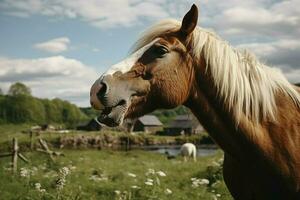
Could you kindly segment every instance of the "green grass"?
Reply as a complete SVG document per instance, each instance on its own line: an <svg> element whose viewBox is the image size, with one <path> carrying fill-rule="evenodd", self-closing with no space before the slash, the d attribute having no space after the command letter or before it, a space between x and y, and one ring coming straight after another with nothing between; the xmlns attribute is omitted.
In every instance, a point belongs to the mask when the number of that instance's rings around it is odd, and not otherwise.
<svg viewBox="0 0 300 200"><path fill-rule="evenodd" d="M23 125L0 125L0 153L7 152L11 145L11 141L13 137L18 138L21 151L31 162L27 164L18 159L18 172L15 176L11 174L10 165L10 158L0 158L0 199L6 200L17 199L73 200L80 199L84 200L88 199L113 200L166 200L172 198L172 200L198 199L209 200L223 199L227 200L232 199L226 188L221 174L222 166L216 163L224 155L220 152L213 156L201 157L195 162L190 161L185 163L179 158L168 161L164 155L156 153L139 150L127 151L97 150L82 148L84 149L55 149L64 153L66 157L59 157L55 159L55 162L51 161L47 155L35 151L31 151L28 147L29 139L29 134L21 132L31 127L25 124ZM73 132L66 134L58 134L44 133L40 136L49 142L56 140L61 137L77 137L81 135L95 136L108 135L112 137L118 137L126 133L106 132L92 132L87 134L83 132ZM64 187L60 191L56 188L59 177L59 170L65 167L71 168L71 173L66 176L66 182ZM205 178L211 182L207 185L201 185L193 188L191 178L195 178L201 179ZM144 134L137 136L143 138L151 138L148 140L174 140L174 138L167 136L149 136ZM145 175L149 169L166 173L167 177L161 177L157 174L153 175ZM20 176L21 169L30 171L30 176L24 177ZM36 183L40 183L45 192L38 191L35 186ZM145 184L147 178L153 179L153 186L149 186ZM179 136L178 140L190 139L195 140L198 138L180 138ZM165 194L166 189L172 190L172 194ZM132 173L136 175L135 179L127 174ZM115 193L120 190L120 195ZM131 187L137 185L137 189ZM222 197L216 197L218 193Z"/></svg>
<svg viewBox="0 0 300 200"><path fill-rule="evenodd" d="M121 195L116 195L115 191L127 192L123 199L135 199L139 200L146 199L171 199L175 200L184 199L214 199L215 194L221 194L221 197L216 199L231 199L222 179L218 180L217 184L201 185L197 188L193 188L191 178L195 177L200 178L207 178L213 181L217 174L212 174L210 168L212 167L219 168L213 164L223 156L220 152L214 156L199 158L197 162L188 162L184 163L180 159L168 160L162 155L156 153L141 151L132 151L126 152L118 151L76 150L64 150L65 157L58 157L55 162L50 161L46 155L36 152L29 152L25 155L31 160L31 164L26 164L19 161L18 175L12 176L8 168L10 159L6 158L0 159L0 199L103 199L108 200L121 199ZM74 168L69 175L66 176L66 182L65 187L61 190L56 189L55 182L58 178L58 171L63 167ZM158 175L145 175L148 169L152 169L165 172L167 176L161 177ZM29 177L20 177L20 168L25 168L34 172ZM35 183L40 183L42 188L46 190L43 194L35 189ZM144 183L148 177L154 180L154 186L148 186ZM172 194L164 194L167 188L171 190ZM106 180L91 180L92 174L96 179L103 178ZM129 176L128 173L136 174L136 178ZM134 189L130 186L138 186L140 189ZM160 183L158 186L157 177Z"/></svg>

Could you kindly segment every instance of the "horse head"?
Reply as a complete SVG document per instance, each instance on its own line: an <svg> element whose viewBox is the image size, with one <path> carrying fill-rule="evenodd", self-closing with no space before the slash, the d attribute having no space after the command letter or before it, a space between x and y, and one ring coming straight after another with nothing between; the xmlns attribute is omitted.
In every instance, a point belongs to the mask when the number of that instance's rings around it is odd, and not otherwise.
<svg viewBox="0 0 300 200"><path fill-rule="evenodd" d="M190 53L191 35L197 24L198 14L198 10L194 4L185 16L184 15L180 28L167 30L167 21L165 27L162 23L159 27L164 31L154 30L150 30L146 32L159 32L154 38L152 33L150 38L145 36L142 41L138 42L135 52L121 62L113 66L105 73L92 85L90 93L90 101L92 106L96 109L103 110L99 118L100 122L110 126L116 126L121 124L124 118L133 118L138 117L159 108L173 108L184 103L187 100L190 93L193 76L193 60ZM145 46L145 39L147 43Z"/></svg>

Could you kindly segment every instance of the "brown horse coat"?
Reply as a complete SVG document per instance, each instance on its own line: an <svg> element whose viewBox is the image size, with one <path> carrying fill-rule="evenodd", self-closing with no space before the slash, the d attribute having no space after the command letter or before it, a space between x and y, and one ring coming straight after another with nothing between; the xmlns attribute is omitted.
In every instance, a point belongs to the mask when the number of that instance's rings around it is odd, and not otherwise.
<svg viewBox="0 0 300 200"><path fill-rule="evenodd" d="M104 109L99 119L102 123L112 126L121 124L124 118L134 118L159 108L172 108L182 104L188 106L215 141L225 151L224 168L224 179L231 193L235 199L246 200L253 200L300 199L300 89L293 86L285 79L281 73L262 64L252 54L245 52L241 52L233 48L215 34L197 26L198 10L194 4L191 9L185 16L182 23L172 20L161 22L149 29L136 44L136 51L131 57L116 65L107 73L98 79L91 88L91 104L98 109Z"/></svg>

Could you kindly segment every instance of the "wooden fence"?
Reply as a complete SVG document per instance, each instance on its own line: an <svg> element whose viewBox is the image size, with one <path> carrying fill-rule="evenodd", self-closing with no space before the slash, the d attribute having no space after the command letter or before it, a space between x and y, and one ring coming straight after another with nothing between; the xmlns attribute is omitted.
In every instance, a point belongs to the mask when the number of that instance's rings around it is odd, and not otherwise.
<svg viewBox="0 0 300 200"><path fill-rule="evenodd" d="M17 167L18 159L19 158L24 161L24 162L29 163L29 161L24 155L19 152L19 149L18 142L17 138L13 138L12 143L12 152L4 153L0 154L0 158L3 157L12 157L12 171L14 175L17 171Z"/></svg>

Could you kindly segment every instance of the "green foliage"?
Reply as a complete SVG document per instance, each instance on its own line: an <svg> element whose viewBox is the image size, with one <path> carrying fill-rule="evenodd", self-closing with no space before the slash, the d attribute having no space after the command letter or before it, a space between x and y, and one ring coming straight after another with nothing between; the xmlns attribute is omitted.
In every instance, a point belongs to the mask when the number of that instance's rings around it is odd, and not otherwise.
<svg viewBox="0 0 300 200"><path fill-rule="evenodd" d="M183 106L178 106L177 108L170 110L157 110L152 113L153 114L158 117L160 121L164 124L166 124L176 117L177 115L181 115L186 114L189 112L188 108L187 108Z"/></svg>
<svg viewBox="0 0 300 200"><path fill-rule="evenodd" d="M0 95L0 124L7 123L36 123L40 124L51 123L58 123L73 127L80 122L88 120L88 117L75 105L63 100L57 99L50 100L46 99L42 99L36 98L31 96L31 89L25 85L19 82L12 84L6 96Z"/></svg>
<svg viewBox="0 0 300 200"><path fill-rule="evenodd" d="M4 101L4 106L0 106L4 111L0 113L5 113L3 117L5 120L11 123L24 123L28 122L41 123L45 120L45 110L43 104L37 99L33 97L29 96L22 95L19 95L15 96L6 96L5 100Z"/></svg>
<svg viewBox="0 0 300 200"><path fill-rule="evenodd" d="M83 113L80 110L77 106L66 101L58 99L51 100L45 99L40 99L30 96L23 95L11 96L5 95L7 96L0 96L0 123L36 123L40 124L51 123L56 123L65 124L68 126L74 126L80 122L88 120L87 116Z"/></svg>
<svg viewBox="0 0 300 200"><path fill-rule="evenodd" d="M8 94L8 95L15 96L23 95L26 96L31 96L31 89L22 83L18 82L17 82L13 84L12 84L9 89Z"/></svg>
<svg viewBox="0 0 300 200"><path fill-rule="evenodd" d="M0 89L0 95L3 95L3 92L1 88Z"/></svg>
<svg viewBox="0 0 300 200"><path fill-rule="evenodd" d="M93 118L99 115L99 111L96 110L90 107L83 107L85 108L80 108L81 111L90 118Z"/></svg>

